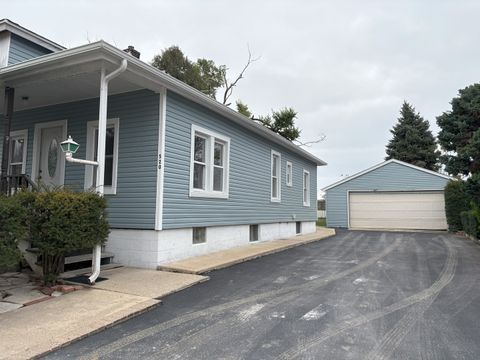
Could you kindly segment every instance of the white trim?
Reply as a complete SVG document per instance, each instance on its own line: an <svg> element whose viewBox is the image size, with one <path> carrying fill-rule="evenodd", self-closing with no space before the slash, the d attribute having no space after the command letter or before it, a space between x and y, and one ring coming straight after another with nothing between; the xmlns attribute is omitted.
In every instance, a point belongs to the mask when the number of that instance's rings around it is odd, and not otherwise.
<svg viewBox="0 0 480 360"><path fill-rule="evenodd" d="M272 149L271 152L271 163L270 174L271 196L271 202L281 202L281 179L282 169L281 153L276 151ZM274 156L278 157L277 171L275 175L277 179L277 197L273 197L273 178L274 176L272 174L273 170Z"/></svg>
<svg viewBox="0 0 480 360"><path fill-rule="evenodd" d="M254 133L286 148L319 166L327 165L327 163L294 144L283 137L233 110L210 97L160 70L101 40L96 42L46 55L0 69L0 83L5 81L20 80L26 76L33 79L35 75L40 73L38 67L44 67L54 69L63 66L71 66L78 64L79 58L84 63L89 61L102 59L107 63L118 65L118 60L127 59L129 63L127 73L147 79L150 83L144 87L157 90L161 87L165 87L221 115ZM30 70L33 74L28 73ZM57 60L59 64L55 64Z"/></svg>
<svg viewBox="0 0 480 360"><path fill-rule="evenodd" d="M163 89L159 95L159 132L158 141L157 186L156 206L155 223L155 230L162 230L163 226L163 201L164 179L165 157L165 140L166 118L166 104L167 98L166 93L166 89Z"/></svg>
<svg viewBox="0 0 480 360"><path fill-rule="evenodd" d="M286 161L286 186L291 187L293 186L293 165L291 161ZM290 178L290 181L287 180ZM290 168L290 172L289 170Z"/></svg>
<svg viewBox="0 0 480 360"><path fill-rule="evenodd" d="M229 195L229 165L230 161L229 157L230 153L230 145L231 141L229 137L199 126L192 124L191 129L190 168L189 197L198 197L217 198L228 199ZM193 189L194 165L194 146L196 133L197 134L206 139L205 170L205 180L204 178L205 189ZM215 140L218 140L224 144L224 178L223 191L213 191L214 148Z"/></svg>
<svg viewBox="0 0 480 360"><path fill-rule="evenodd" d="M104 186L104 194L109 195L115 195L117 191L117 183L118 163L119 159L118 155L119 143L119 118L111 118L107 120L107 128L114 127L114 146L113 163L112 186ZM99 120L95 120L87 122L86 152L86 159L93 161L95 151L94 146L95 142L94 138L96 129L98 129L99 124ZM85 166L84 189L87 190L93 186L93 166Z"/></svg>
<svg viewBox="0 0 480 360"><path fill-rule="evenodd" d="M0 68L3 67L8 66L8 65L10 50L11 37L9 32L0 32L0 54L4 55L2 59L2 57L0 57Z"/></svg>
<svg viewBox="0 0 480 360"><path fill-rule="evenodd" d="M38 170L40 158L39 156L40 152L41 130L47 128L62 126L63 130L63 138L66 139L67 137L67 120L59 120L48 122L36 123L34 127L34 134L32 162L32 171L31 178L34 182L37 181ZM61 185L64 185L65 171L65 156L63 152L64 151L60 151L60 173Z"/></svg>
<svg viewBox="0 0 480 360"><path fill-rule="evenodd" d="M66 48L54 42L19 25L7 19L0 20L0 32L4 31L8 31L27 40L47 49L54 52L65 49Z"/></svg>
<svg viewBox="0 0 480 360"><path fill-rule="evenodd" d="M370 172L391 163L396 163L400 165L406 166L420 171L446 179L453 180L454 178L437 172L419 167L405 162L394 159L391 159L373 166L365 170L343 179L328 186L320 190L326 191L344 183L354 179Z"/></svg>
<svg viewBox="0 0 480 360"><path fill-rule="evenodd" d="M20 138L24 139L24 150L22 156L22 174L25 174L26 168L27 157L28 147L28 129L24 129L20 130L12 131L10 133L10 147L11 145L11 141L14 139L20 139ZM10 174L11 159L12 153L11 149L10 148L9 155L7 171Z"/></svg>
<svg viewBox="0 0 480 360"><path fill-rule="evenodd" d="M310 172L304 169L303 171L302 178L303 187L302 188L302 196L303 206L309 207L311 202L310 203L311 191L311 183ZM304 191L307 190L307 201L305 201L305 195ZM305 181L305 175L307 175L308 180L308 184L306 184Z"/></svg>

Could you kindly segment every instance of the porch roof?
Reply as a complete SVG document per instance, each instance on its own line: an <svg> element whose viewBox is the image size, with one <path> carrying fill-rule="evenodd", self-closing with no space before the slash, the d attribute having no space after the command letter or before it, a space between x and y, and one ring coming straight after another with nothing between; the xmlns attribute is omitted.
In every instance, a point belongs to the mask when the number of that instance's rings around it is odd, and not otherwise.
<svg viewBox="0 0 480 360"><path fill-rule="evenodd" d="M15 111L61 103L76 101L82 99L94 98L99 97L100 71L103 66L108 73L119 67L123 59L128 60L128 66L126 71L110 83L109 94L114 94L143 89L148 89L156 92L166 88L208 108L247 129L282 146L320 166L326 163L293 143L195 89L158 69L103 41L96 42L46 55L0 69L0 87L15 87ZM0 100L0 113L3 113L4 102Z"/></svg>

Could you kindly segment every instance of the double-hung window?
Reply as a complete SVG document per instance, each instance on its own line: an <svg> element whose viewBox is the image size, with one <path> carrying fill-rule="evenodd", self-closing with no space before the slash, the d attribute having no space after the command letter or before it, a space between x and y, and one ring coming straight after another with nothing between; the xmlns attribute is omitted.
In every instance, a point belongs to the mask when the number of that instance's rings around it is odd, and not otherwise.
<svg viewBox="0 0 480 360"><path fill-rule="evenodd" d="M190 189L189 193L191 197L205 197L228 198L228 189L229 153L230 139L222 135L200 127L192 125L191 164Z"/></svg>
<svg viewBox="0 0 480 360"><path fill-rule="evenodd" d="M304 170L303 173L303 205L306 206L310 206L310 173L306 170Z"/></svg>
<svg viewBox="0 0 480 360"><path fill-rule="evenodd" d="M17 131L12 131L10 134L10 154L8 171L9 175L16 176L20 175L25 173L26 164L27 146L28 130L21 130Z"/></svg>
<svg viewBox="0 0 480 360"><path fill-rule="evenodd" d="M281 169L281 154L273 150L271 152L271 202L281 202L281 183L280 179Z"/></svg>
<svg viewBox="0 0 480 360"><path fill-rule="evenodd" d="M118 160L119 118L107 119L104 173L104 194L116 194ZM87 132L86 155L87 159L97 161L98 139L98 121L92 121L87 123ZM85 189L96 188L97 166L85 166Z"/></svg>

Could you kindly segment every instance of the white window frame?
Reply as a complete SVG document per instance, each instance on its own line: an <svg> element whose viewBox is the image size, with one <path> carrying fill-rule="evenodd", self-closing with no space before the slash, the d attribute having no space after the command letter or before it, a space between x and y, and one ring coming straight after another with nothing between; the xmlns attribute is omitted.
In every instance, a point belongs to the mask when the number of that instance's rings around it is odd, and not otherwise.
<svg viewBox="0 0 480 360"><path fill-rule="evenodd" d="M302 191L303 205L309 207L310 205L310 199L311 191L310 193L311 183L310 172L304 169L303 172L303 184ZM306 184L305 179L305 175L307 175L308 183L309 184ZM305 201L305 200L305 191L307 195L307 201Z"/></svg>
<svg viewBox="0 0 480 360"><path fill-rule="evenodd" d="M115 133L114 142L113 167L112 182L112 186L104 186L104 194L109 195L115 195L117 192L117 183L118 161L119 133L119 118L112 118L107 120L107 128L114 128L114 135ZM95 148L94 150L95 142L95 132L98 128L99 121L97 120L87 122L87 130L86 153L86 159L90 160L94 160ZM94 172L92 166L85 166L85 171L84 188L87 190L93 186L93 176Z"/></svg>
<svg viewBox="0 0 480 360"><path fill-rule="evenodd" d="M281 153L278 152L274 150L271 150L271 166L270 173L271 195L271 202L281 202L281 164L282 162L281 157ZM271 173L273 172L274 156L278 156L278 163L277 170L275 176ZM276 177L277 179L277 197L273 197L273 178Z"/></svg>
<svg viewBox="0 0 480 360"><path fill-rule="evenodd" d="M203 197L228 199L229 195L229 163L230 143L231 141L229 137L223 135L205 128L192 124L191 131L191 149L189 197ZM193 187L194 171L194 163L195 137L196 135L206 139L205 152L205 177L204 181L205 189L196 189ZM223 184L223 191L217 191L213 190L214 168L219 166L214 166L214 147L216 141L224 144L223 155L223 159L224 163L223 167L224 171Z"/></svg>
<svg viewBox="0 0 480 360"><path fill-rule="evenodd" d="M22 156L22 169L21 173L25 175L26 169L27 154L28 148L28 129L22 129L24 130L20 130L12 131L10 133L10 146L11 146L12 140L24 139L24 150ZM11 148L9 150L9 155L7 173L9 175L11 175L11 166L12 153ZM15 163L17 164L12 164L15 165L19 165L19 163Z"/></svg>
<svg viewBox="0 0 480 360"><path fill-rule="evenodd" d="M287 161L286 164L286 186L291 187L293 186L293 165L291 161Z"/></svg>

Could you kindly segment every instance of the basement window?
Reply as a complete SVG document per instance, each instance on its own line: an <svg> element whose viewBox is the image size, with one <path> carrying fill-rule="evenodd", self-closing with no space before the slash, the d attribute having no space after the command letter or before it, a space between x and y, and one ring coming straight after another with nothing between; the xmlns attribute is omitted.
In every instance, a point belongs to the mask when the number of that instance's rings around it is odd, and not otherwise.
<svg viewBox="0 0 480 360"><path fill-rule="evenodd" d="M249 240L250 242L254 242L259 240L259 225L250 225L250 236Z"/></svg>
<svg viewBox="0 0 480 360"><path fill-rule="evenodd" d="M302 228L301 224L301 223L302 222L298 221L296 223L296 232L297 236L299 233L300 235L302 231L301 226Z"/></svg>
<svg viewBox="0 0 480 360"><path fill-rule="evenodd" d="M206 243L206 227L194 227L193 230L192 242L193 244L197 244Z"/></svg>

